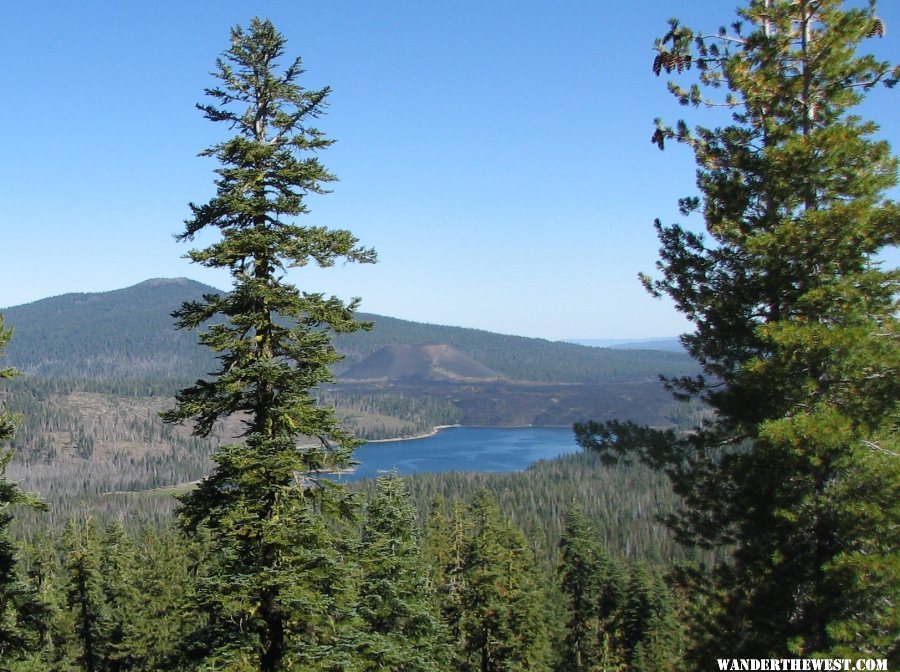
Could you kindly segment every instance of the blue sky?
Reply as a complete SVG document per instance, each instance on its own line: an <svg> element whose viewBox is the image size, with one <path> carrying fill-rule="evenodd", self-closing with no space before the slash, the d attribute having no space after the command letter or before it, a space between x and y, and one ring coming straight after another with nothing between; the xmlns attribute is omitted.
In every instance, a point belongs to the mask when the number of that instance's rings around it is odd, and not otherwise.
<svg viewBox="0 0 900 672"><path fill-rule="evenodd" d="M5 152L0 167L2 249L0 307L69 292L114 290L153 277L187 276L225 288L228 276L194 266L181 258L188 247L173 240L188 213L187 202L210 198L215 161L195 156L206 146L226 137L227 129L208 122L196 109L217 55L228 46L228 28L257 15L271 18L288 40L287 54L304 58L306 87L332 86L329 113L318 126L338 141L321 159L340 179L331 195L312 198L306 223L347 228L380 253L379 265L291 271L289 279L303 289L363 298L363 310L402 318L554 339L652 337L678 334L688 326L668 303L646 297L635 276L653 270L658 246L652 227L653 218L677 222L677 198L694 193L692 156L679 146L661 153L649 142L654 117L675 121L683 112L651 71L653 38L665 31L670 14L709 32L734 19L733 3L719 0L613 2L493 0L347 2L343 1L83 2L6 3L2 10L0 139ZM899 91L878 90L863 111L882 125L880 136L900 147ZM882 0L879 13L888 25L887 38L869 43L881 57L900 62L900 2Z"/></svg>

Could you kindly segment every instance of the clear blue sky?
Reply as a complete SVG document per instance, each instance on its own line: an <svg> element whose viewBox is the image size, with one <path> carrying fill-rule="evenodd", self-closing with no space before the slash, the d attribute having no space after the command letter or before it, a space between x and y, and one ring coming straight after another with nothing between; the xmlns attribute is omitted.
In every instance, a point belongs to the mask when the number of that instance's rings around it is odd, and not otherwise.
<svg viewBox="0 0 900 672"><path fill-rule="evenodd" d="M638 271L652 271L658 248L651 221L677 221L677 198L694 193L692 156L679 146L661 153L649 142L654 116L675 121L682 111L651 72L653 38L665 31L670 14L709 32L733 20L735 3L712 0L634 2L491 0L349 2L344 1L82 2L4 3L0 41L2 240L0 307L69 292L112 290L153 277L187 276L225 288L228 276L190 265L171 235L181 230L189 201L202 202L211 196L215 161L195 156L202 148L227 136L227 129L204 120L193 104L201 100L216 56L228 46L228 28L255 15L271 18L288 39L288 54L303 56L306 87L332 86L331 107L319 126L339 142L321 158L340 179L331 195L313 198L307 223L350 229L381 255L379 265L292 272L289 279L303 289L363 297L363 310L403 318L555 339L651 337L679 334L687 325L668 303L646 297L635 278ZM881 136L900 147L899 91L878 90L868 101L864 112L882 124ZM900 62L900 1L882 0L880 12L888 27L887 38L869 42L881 57Z"/></svg>

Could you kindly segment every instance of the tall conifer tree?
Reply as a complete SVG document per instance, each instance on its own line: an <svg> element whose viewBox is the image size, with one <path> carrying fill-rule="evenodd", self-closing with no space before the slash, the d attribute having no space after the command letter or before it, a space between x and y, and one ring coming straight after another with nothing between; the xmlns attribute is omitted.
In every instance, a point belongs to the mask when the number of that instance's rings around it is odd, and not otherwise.
<svg viewBox="0 0 900 672"><path fill-rule="evenodd" d="M488 491L480 491L470 506L471 532L465 543L461 567L460 614L457 669L466 672L500 672L506 670L535 670L546 669L545 631L540 616L541 601L544 597L534 570L533 560L521 531L502 518L497 503Z"/></svg>
<svg viewBox="0 0 900 672"><path fill-rule="evenodd" d="M66 527L63 541L66 554L65 568L68 579L66 589L67 604L74 614L75 633L80 652L75 663L85 672L106 672L109 661L107 657L109 652L106 625L106 606L101 588L100 549L95 522L91 518L84 521L70 520Z"/></svg>
<svg viewBox="0 0 900 672"><path fill-rule="evenodd" d="M591 670L600 659L600 645L602 641L602 621L600 616L603 562L608 560L603 549L594 537L594 533L580 508L573 504L566 514L564 531L559 544L560 557L558 569L561 590L566 600L567 612L566 632L561 648L557 669L563 671L579 672Z"/></svg>
<svg viewBox="0 0 900 672"><path fill-rule="evenodd" d="M847 8L838 0L751 0L739 13L739 21L713 35L698 34L672 20L669 32L658 42L654 71L697 76L689 84L670 83L670 89L683 105L730 108L731 123L713 128L658 124L652 140L662 149L669 140L687 145L695 155L700 196L681 199L681 213L702 212L706 236L677 225L656 224L661 244L660 279L643 278L651 294L670 296L696 327L682 339L704 370L702 377L668 382L678 396L703 398L717 413L715 420L684 438L622 423L588 424L576 429L582 445L617 455L635 449L649 463L667 469L687 507L672 521L682 540L704 546L727 546L734 550L715 574L721 604L711 613L704 664L718 652L736 656L841 655L896 657L896 598L900 581L897 498L900 479L896 423L900 384L896 291L899 274L878 260L880 251L899 242L898 207L884 195L897 181L897 163L886 143L873 139L878 127L852 112L868 90L897 83L900 69L857 52L864 40L885 35L874 5Z"/></svg>
<svg viewBox="0 0 900 672"><path fill-rule="evenodd" d="M14 435L18 418L13 413L0 409L0 671L4 664L36 647L39 633L43 626L40 622L40 606L32 589L21 581L16 571L16 549L10 536L8 527L13 518L8 509L14 505L24 505L40 508L44 506L36 496L22 491L18 484L7 479L6 471L13 454L4 446ZM0 358L13 330L5 327L0 314ZM0 380L10 379L20 374L14 368L0 368Z"/></svg>
<svg viewBox="0 0 900 672"><path fill-rule="evenodd" d="M119 520L108 524L100 541L99 552L100 588L105 607L103 627L105 631L107 668L110 672L124 672L138 668L142 652L139 634L139 626L143 616L142 611L150 606L150 596L137 593L138 575L136 568L135 549Z"/></svg>
<svg viewBox="0 0 900 672"><path fill-rule="evenodd" d="M298 225L293 219L308 212L306 195L326 193L326 185L335 179L318 160L317 153L332 144L314 124L324 110L330 89L306 90L296 82L303 72L299 58L280 68L285 41L269 21L253 19L248 30L233 28L230 48L218 59L214 73L219 85L205 91L213 102L199 106L207 118L237 131L235 136L202 152L219 160L216 195L205 205L191 205L192 214L180 239L190 240L203 230L218 230L222 239L188 254L196 264L229 270L234 285L226 295L207 295L202 302L186 303L176 314L180 329L208 325L199 340L219 355L220 367L212 380L201 380L178 395L176 408L163 416L169 422L193 420L195 434L208 436L218 420L236 414L244 424L243 441L218 448L215 472L184 498L180 514L187 529L208 528L213 552L197 594L208 620L199 654L206 669L313 669L333 664L340 628L353 619L337 617L352 602L341 597L345 582L334 527L323 520L327 513L349 509L343 488L317 475L323 470L347 467L357 441L340 427L332 408L317 406L311 391L331 379L330 366L340 359L331 342L331 332L352 332L365 326L353 319L357 303L300 291L284 281L285 270L311 264L330 266L340 259L365 263L376 260L373 251L360 247L350 231Z"/></svg>

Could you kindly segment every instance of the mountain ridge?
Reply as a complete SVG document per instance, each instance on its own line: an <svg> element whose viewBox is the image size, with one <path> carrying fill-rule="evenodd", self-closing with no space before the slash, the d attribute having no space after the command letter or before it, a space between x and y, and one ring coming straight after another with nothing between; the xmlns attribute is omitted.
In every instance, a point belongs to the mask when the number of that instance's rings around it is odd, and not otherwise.
<svg viewBox="0 0 900 672"><path fill-rule="evenodd" d="M47 377L122 378L200 378L215 367L213 355L196 343L196 333L175 330L171 313L185 301L200 300L203 295L223 291L188 278L152 278L127 288L95 293L71 292L2 310L7 324L17 330L6 350L6 361L30 374ZM359 319L376 323L373 331L335 335L334 343L347 359L335 370L339 376L387 345L419 347L429 343L448 346L487 369L474 377L498 377L513 380L562 383L595 382L613 380L655 380L658 375L690 375L696 367L685 354L605 349L459 327L421 323L360 312Z"/></svg>

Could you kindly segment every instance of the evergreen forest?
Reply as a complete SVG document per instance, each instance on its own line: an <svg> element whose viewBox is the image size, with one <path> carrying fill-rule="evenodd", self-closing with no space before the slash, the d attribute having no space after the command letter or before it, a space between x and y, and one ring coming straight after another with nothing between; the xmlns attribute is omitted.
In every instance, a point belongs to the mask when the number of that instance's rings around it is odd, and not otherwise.
<svg viewBox="0 0 900 672"><path fill-rule="evenodd" d="M900 337L897 320L898 272L883 253L900 245L900 207L887 196L897 185L898 160L859 109L869 91L900 83L900 68L865 53L867 40L890 39L874 5L830 0L746 0L731 25L701 33L672 18L647 65L648 78L669 76L668 90L695 120L726 111L727 123L709 126L657 119L650 139L662 150L688 150L696 160L696 193L678 201L682 217L699 219L702 227L656 221L661 254L654 274L640 276L649 294L669 298L694 326L681 340L686 353L606 350L361 314L358 304L287 283L288 268L378 263L377 252L349 231L307 224L309 194L326 194L336 178L323 163L333 139L318 128L332 91L304 88L304 66L269 19L234 26L198 110L222 135L201 153L216 165L209 200L192 204L178 238L193 263L227 272L231 285L223 291L184 279L155 280L104 295L66 295L3 311L0 329L0 672L316 672L666 672L721 669L721 659L810 659L900 665ZM511 473L397 474L351 482L341 478L364 440L419 435L448 424L571 426L582 451ZM119 325L98 339L98 319ZM340 373L367 372L339 383Z"/></svg>

